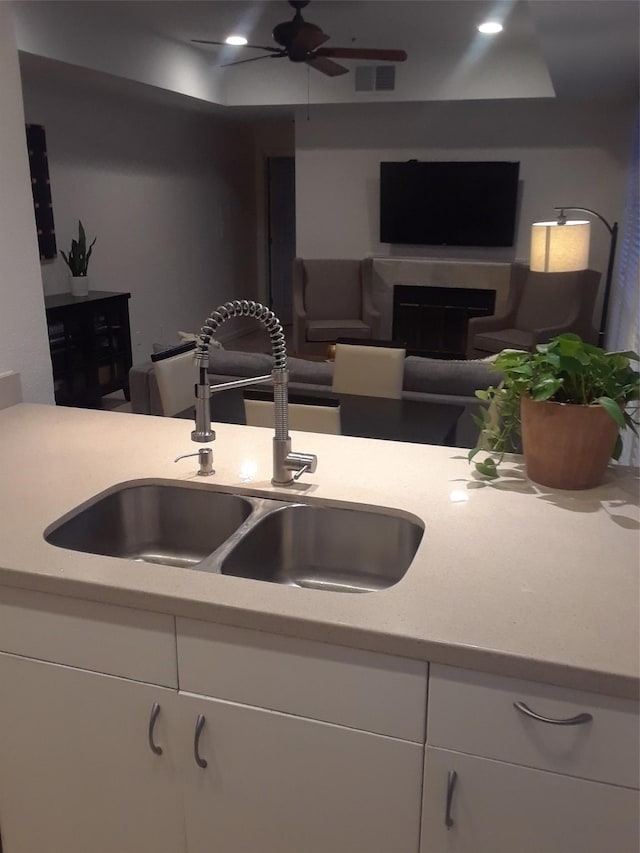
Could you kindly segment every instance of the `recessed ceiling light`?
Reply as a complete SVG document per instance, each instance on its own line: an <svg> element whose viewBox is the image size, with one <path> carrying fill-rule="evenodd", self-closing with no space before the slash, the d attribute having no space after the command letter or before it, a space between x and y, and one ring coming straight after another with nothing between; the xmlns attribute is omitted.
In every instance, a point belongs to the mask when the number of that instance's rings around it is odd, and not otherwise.
<svg viewBox="0 0 640 853"><path fill-rule="evenodd" d="M247 44L247 40L245 37L237 35L231 35L225 39L225 42L230 45L238 46L242 46Z"/></svg>
<svg viewBox="0 0 640 853"><path fill-rule="evenodd" d="M495 22L486 22L478 26L478 31L485 34L495 34L501 32L503 28L502 24Z"/></svg>

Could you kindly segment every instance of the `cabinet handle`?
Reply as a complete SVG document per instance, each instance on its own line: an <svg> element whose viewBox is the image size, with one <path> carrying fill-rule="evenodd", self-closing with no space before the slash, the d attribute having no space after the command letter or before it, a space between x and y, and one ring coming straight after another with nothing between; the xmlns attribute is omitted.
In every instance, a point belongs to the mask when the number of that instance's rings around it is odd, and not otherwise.
<svg viewBox="0 0 640 853"><path fill-rule="evenodd" d="M196 722L194 738L194 755L196 763L200 768L207 768L207 761L199 756L199 742L201 734L205 724L205 718L203 714L198 714Z"/></svg>
<svg viewBox="0 0 640 853"><path fill-rule="evenodd" d="M457 780L457 772L454 770L448 772L447 782L446 803L445 824L448 830L455 824L451 816L451 810L454 791Z"/></svg>
<svg viewBox="0 0 640 853"><path fill-rule="evenodd" d="M152 752L157 755L162 755L163 751L161 747L157 746L154 741L154 730L155 724L160 712L161 708L158 702L154 702L152 708L149 721L148 732L148 738L149 746Z"/></svg>
<svg viewBox="0 0 640 853"><path fill-rule="evenodd" d="M581 713L574 717L568 718L551 718L540 715L533 711L523 702L518 701L513 703L514 707L523 714L541 722L556 725L561 725L570 726L584 724L593 720L593 716L588 713Z"/></svg>

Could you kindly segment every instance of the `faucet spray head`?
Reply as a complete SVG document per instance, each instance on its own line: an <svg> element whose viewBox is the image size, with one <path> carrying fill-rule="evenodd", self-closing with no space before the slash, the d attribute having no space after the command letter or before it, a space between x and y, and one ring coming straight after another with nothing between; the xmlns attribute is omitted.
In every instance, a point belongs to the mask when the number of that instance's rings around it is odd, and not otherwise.
<svg viewBox="0 0 640 853"><path fill-rule="evenodd" d="M205 443L215 440L215 433L211 428L210 405L211 391L207 372L208 362L208 344L204 343L197 347L194 357L195 362L199 369L199 377L198 382L195 386L195 428L191 433L191 441Z"/></svg>

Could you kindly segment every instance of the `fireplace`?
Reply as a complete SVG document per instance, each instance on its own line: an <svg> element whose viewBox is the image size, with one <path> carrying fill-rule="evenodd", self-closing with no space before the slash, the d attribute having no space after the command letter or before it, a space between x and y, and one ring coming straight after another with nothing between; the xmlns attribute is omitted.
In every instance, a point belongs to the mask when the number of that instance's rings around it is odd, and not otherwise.
<svg viewBox="0 0 640 853"><path fill-rule="evenodd" d="M435 259L424 257L373 257L371 261L371 275L372 297L375 308L380 312L380 328L378 338L391 341L393 332L393 295L395 286L487 290L495 292L495 313L503 313L507 306L510 287L512 264L507 262L443 259Z"/></svg>
<svg viewBox="0 0 640 853"><path fill-rule="evenodd" d="M392 339L405 342L408 354L449 359L464 359L467 345L467 321L474 317L492 315L495 311L496 291L492 289L406 285L394 285L393 292Z"/></svg>

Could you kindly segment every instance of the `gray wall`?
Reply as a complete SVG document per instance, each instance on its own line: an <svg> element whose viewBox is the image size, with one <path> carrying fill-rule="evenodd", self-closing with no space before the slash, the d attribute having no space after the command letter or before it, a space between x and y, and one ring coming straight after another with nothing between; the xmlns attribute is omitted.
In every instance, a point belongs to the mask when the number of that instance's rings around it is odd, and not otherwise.
<svg viewBox="0 0 640 853"><path fill-rule="evenodd" d="M88 84L53 75L53 80L40 70L22 75L26 120L45 126L58 248L67 251L81 219L89 237L98 236L88 270L92 289L129 292L134 363L146 360L155 341L177 341L177 330L198 330L211 310L223 301L239 296L252 298L256 293L255 182L251 128L217 117L190 112L171 106L148 103L131 93L107 91L93 77ZM45 294L68 290L67 268L61 257L41 266Z"/></svg>
<svg viewBox="0 0 640 853"><path fill-rule="evenodd" d="M297 113L296 136L297 254L308 257L361 257L372 254L529 261L531 222L553 218L553 205L572 204L595 209L610 221L622 218L631 152L634 105L629 103L590 102L545 99L525 101L504 101L312 107L308 121L304 111ZM378 208L379 164L381 160L419 159L520 160L520 193L516 245L511 249L494 249L391 246L378 242L379 215ZM596 221L592 228L591 267L605 271L609 242L607 230Z"/></svg>
<svg viewBox="0 0 640 853"><path fill-rule="evenodd" d="M15 37L7 3L0 3L0 113L2 117L2 129L0 133L0 279L0 373L10 370L20 372L24 399L28 402L49 403L53 401L53 385L46 329L45 317L24 125L24 120Z"/></svg>

